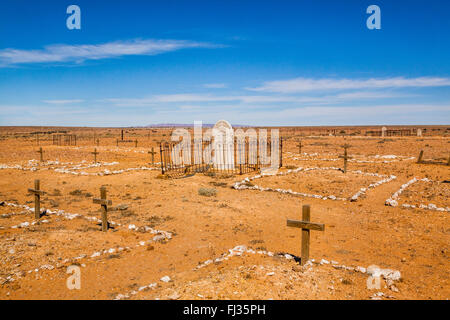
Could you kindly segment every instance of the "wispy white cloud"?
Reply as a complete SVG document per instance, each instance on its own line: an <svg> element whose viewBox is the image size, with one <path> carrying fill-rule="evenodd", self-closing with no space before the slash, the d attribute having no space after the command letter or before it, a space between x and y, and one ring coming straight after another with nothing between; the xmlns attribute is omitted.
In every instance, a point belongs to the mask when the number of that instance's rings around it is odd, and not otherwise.
<svg viewBox="0 0 450 320"><path fill-rule="evenodd" d="M226 84L222 83L211 83L209 84L204 84L203 86L206 88L217 89L226 88L227 86Z"/></svg>
<svg viewBox="0 0 450 320"><path fill-rule="evenodd" d="M282 103L336 104L351 100L382 99L387 98L408 97L412 96L408 94L377 92L372 92L363 91L359 92L344 93L333 95L307 96L283 95L226 95L204 94L193 94L189 93L183 94L174 94L156 95L148 97L138 98L112 98L100 100L103 102L111 103L116 106L121 107L137 107L156 106L162 103L180 103L184 104L195 103L214 103L233 102L237 104L259 104Z"/></svg>
<svg viewBox="0 0 450 320"><path fill-rule="evenodd" d="M215 48L223 46L209 43L184 40L166 40L150 39L144 40L139 39L127 41L118 41L99 44L72 45L58 44L47 46L40 50L26 50L7 48L0 51L0 66L4 66L20 64L41 63L82 62L88 60L95 60L113 58L136 55L155 55L188 48Z"/></svg>
<svg viewBox="0 0 450 320"><path fill-rule="evenodd" d="M268 92L291 93L313 91L336 90L374 89L387 88L425 87L431 87L450 86L450 78L440 77L420 77L414 78L395 77L391 78L352 79L341 79L325 78L321 79L303 78L298 78L286 80L274 81L265 82L262 86L253 88L245 88L252 91Z"/></svg>
<svg viewBox="0 0 450 320"><path fill-rule="evenodd" d="M63 105L67 104L80 103L84 102L84 100L80 99L74 99L70 100L43 100L44 103L50 104Z"/></svg>

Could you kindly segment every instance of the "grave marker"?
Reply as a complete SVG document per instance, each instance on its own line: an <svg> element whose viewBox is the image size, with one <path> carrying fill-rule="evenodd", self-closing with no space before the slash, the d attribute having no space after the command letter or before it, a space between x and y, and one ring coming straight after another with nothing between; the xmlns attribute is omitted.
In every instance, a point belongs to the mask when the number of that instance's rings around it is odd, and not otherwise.
<svg viewBox="0 0 450 320"><path fill-rule="evenodd" d="M381 136L383 137L387 136L386 135L387 128L386 127L382 127L381 132Z"/></svg>
<svg viewBox="0 0 450 320"><path fill-rule="evenodd" d="M37 153L40 153L40 162L43 162L43 150L41 146L38 152L37 150Z"/></svg>
<svg viewBox="0 0 450 320"><path fill-rule="evenodd" d="M154 163L154 155L157 153L154 151L154 147L151 148L151 151L148 152L148 154L151 154L152 158L152 166Z"/></svg>
<svg viewBox="0 0 450 320"><path fill-rule="evenodd" d="M46 193L40 189L40 180L35 180L35 184L34 189L29 188L28 191L33 194L34 194L35 202L35 219L40 219L41 215L40 210L40 196Z"/></svg>
<svg viewBox="0 0 450 320"><path fill-rule="evenodd" d="M419 128L417 130L417 135L418 137L422 137L422 130L423 129Z"/></svg>
<svg viewBox="0 0 450 320"><path fill-rule="evenodd" d="M424 151L422 150L421 150L417 161L418 165L420 163L422 163Z"/></svg>
<svg viewBox="0 0 450 320"><path fill-rule="evenodd" d="M344 167L343 172L346 173L347 171L347 160L353 158L349 156L348 155L347 149L351 147L350 145L346 144L342 146L344 149L344 155L339 156L339 158L343 158L344 160Z"/></svg>
<svg viewBox="0 0 450 320"><path fill-rule="evenodd" d="M106 232L107 231L109 226L108 223L107 216L108 206L112 205L112 201L106 199L107 193L106 188L101 186L100 191L100 198L95 198L93 199L93 203L98 204L100 204L102 208L102 232Z"/></svg>
<svg viewBox="0 0 450 320"><path fill-rule="evenodd" d="M93 150L95 151L90 153L94 155L94 162L96 165L97 161L97 155L100 153L96 151L98 150L96 148Z"/></svg>
<svg viewBox="0 0 450 320"><path fill-rule="evenodd" d="M310 238L310 230L323 231L325 230L325 224L314 223L310 222L310 205L303 205L302 210L302 221L296 220L287 219L287 226L289 227L302 228L301 256L301 265L303 265L309 260Z"/></svg>
<svg viewBox="0 0 450 320"><path fill-rule="evenodd" d="M302 145L302 141L300 140L297 146L298 146L299 150L299 154L301 154Z"/></svg>

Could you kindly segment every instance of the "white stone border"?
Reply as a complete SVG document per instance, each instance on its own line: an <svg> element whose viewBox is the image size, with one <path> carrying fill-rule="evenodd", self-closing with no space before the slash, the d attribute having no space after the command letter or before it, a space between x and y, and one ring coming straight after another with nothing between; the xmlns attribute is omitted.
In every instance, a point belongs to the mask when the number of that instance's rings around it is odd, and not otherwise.
<svg viewBox="0 0 450 320"><path fill-rule="evenodd" d="M310 259L305 263L304 268L312 267L314 265L330 265L334 268L365 274L376 277L383 277L386 281L386 285L393 291L397 292L398 291L393 282L401 279L401 274L399 270L383 269L378 268L373 265L366 268L358 266L352 267L344 265L332 260L321 259L318 263L314 259ZM217 258L208 260L200 264L194 268L194 271L201 269L211 264L224 261L236 256L241 256L245 254L257 254L272 257L276 254L272 252L263 250L257 251L248 248L244 245L239 245L227 251ZM283 255L277 255L288 260L294 260L293 256L286 254Z"/></svg>
<svg viewBox="0 0 450 320"><path fill-rule="evenodd" d="M415 183L420 181L425 182L436 182L438 181L434 181L427 178L423 178L421 179L414 177L414 178L410 180L406 183L401 186L399 190L392 194L391 197L386 200L385 203L386 206L396 207L400 204L398 204L398 200L400 196L404 191L406 189L411 185ZM404 203L406 204L402 204L403 209L404 208L417 209L415 208L421 209L438 211L443 212L450 212L450 207L442 208L438 207L434 204L431 203L427 205L423 204L420 204L419 206L408 204Z"/></svg>
<svg viewBox="0 0 450 320"><path fill-rule="evenodd" d="M144 166L140 167L115 170L110 170L106 169L100 172L84 172L86 171L77 172L77 170L83 170L97 167L118 165L120 162L106 162L90 164L86 165L87 161L85 160L78 164L76 164L69 162L65 163L61 163L58 161L47 161L41 165L45 168L40 168L37 164L37 160L28 160L28 167L17 164L18 165L12 165L0 164L0 169L16 169L24 171L36 171L44 169L47 170L52 170L59 173L76 175L85 176L102 176L122 174L123 173L133 171L143 171L160 170L160 168L154 167L148 167ZM53 167L56 165L62 165L62 167ZM72 167L67 168L67 165L72 165ZM156 166L160 163L155 163Z"/></svg>
<svg viewBox="0 0 450 320"><path fill-rule="evenodd" d="M55 266L50 264L45 264L27 271L22 271L26 274L37 273L42 270L52 270L61 266L71 261L75 261L83 259L92 259L107 254L111 254L123 252L128 252L135 248L147 245L157 241L166 240L172 240L172 234L166 231L154 229L150 227L146 226L141 227L137 228L134 224L130 224L127 229L132 232L137 231L153 234L154 236L150 239L145 241L141 241L133 247L125 247L111 248L95 252L91 254L82 254L76 257L69 259L64 259L61 263L57 263ZM14 277L10 275L4 279L1 279L0 285L18 280L21 276Z"/></svg>
<svg viewBox="0 0 450 320"><path fill-rule="evenodd" d="M388 163L404 161L413 160L417 158L413 157L404 156L390 155L376 155L374 156L367 156L367 158L382 159L393 159L391 160L386 160L378 161L368 160L348 159L348 162L359 163ZM294 155L289 155L285 157L290 159L298 161L330 161L334 162L343 160L340 158L312 158L313 157L319 155L318 153L309 154L307 153L303 153L298 156L306 156L310 158L299 158Z"/></svg>
<svg viewBox="0 0 450 320"><path fill-rule="evenodd" d="M341 171L341 169L336 167L314 167L306 168L300 167L296 169L290 169L284 172L277 172L276 174L270 173L262 173L258 175L252 177L248 177L241 181L235 183L232 187L237 190L242 190L247 189L252 190L269 191L276 192L298 196L308 197L325 200L349 201L356 202L360 196L366 193L368 189L374 188L380 185L391 181L397 178L393 175L389 176L376 173L369 173L363 172L359 170L355 171L347 171L349 172L357 174L372 176L383 178L383 179L371 184L367 187L363 187L350 198L343 198L332 195L325 196L321 195L304 193L292 191L291 189L283 189L266 188L255 185L251 186L246 185L249 182L261 178L265 176L281 176L301 171L305 172L313 170L336 170Z"/></svg>

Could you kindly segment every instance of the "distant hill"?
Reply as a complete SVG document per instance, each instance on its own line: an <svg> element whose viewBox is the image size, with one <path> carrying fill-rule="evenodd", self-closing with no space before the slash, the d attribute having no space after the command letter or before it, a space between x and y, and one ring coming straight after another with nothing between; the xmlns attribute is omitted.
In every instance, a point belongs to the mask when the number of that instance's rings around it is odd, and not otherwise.
<svg viewBox="0 0 450 320"><path fill-rule="evenodd" d="M193 123L187 124L180 124L168 123L165 123L161 124L156 124L143 126L142 128L167 128L186 127L193 127L194 124ZM212 128L215 125L213 124L204 123L203 122L202 127ZM247 125L231 124L233 128L234 127L250 127Z"/></svg>

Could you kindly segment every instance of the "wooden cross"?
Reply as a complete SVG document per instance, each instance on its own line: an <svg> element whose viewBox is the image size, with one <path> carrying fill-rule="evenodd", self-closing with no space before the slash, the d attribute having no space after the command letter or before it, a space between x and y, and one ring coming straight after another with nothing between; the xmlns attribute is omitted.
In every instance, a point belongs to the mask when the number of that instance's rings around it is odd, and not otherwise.
<svg viewBox="0 0 450 320"><path fill-rule="evenodd" d="M349 156L348 155L347 149L352 146L346 144L342 146L344 149L344 155L339 156L339 158L343 158L344 160L344 167L343 172L346 173L347 171L347 160L353 158Z"/></svg>
<svg viewBox="0 0 450 320"><path fill-rule="evenodd" d="M301 140L300 140L297 146L298 146L299 150L299 154L301 154L302 144Z"/></svg>
<svg viewBox="0 0 450 320"><path fill-rule="evenodd" d="M152 166L154 163L154 155L157 153L154 151L154 147L153 147L150 149L152 150L147 153L152 155Z"/></svg>
<svg viewBox="0 0 450 320"><path fill-rule="evenodd" d="M450 166L450 156L449 154L448 163L447 161L447 166Z"/></svg>
<svg viewBox="0 0 450 320"><path fill-rule="evenodd" d="M424 152L425 151L421 150L417 161L418 164L422 163L423 159L423 156Z"/></svg>
<svg viewBox="0 0 450 320"><path fill-rule="evenodd" d="M46 193L40 189L40 180L35 180L35 184L34 189L29 188L28 191L33 194L34 194L35 200L35 219L40 219L41 215L40 210L40 196Z"/></svg>
<svg viewBox="0 0 450 320"><path fill-rule="evenodd" d="M135 146L136 148L138 144L138 140L136 138L135 142Z"/></svg>
<svg viewBox="0 0 450 320"><path fill-rule="evenodd" d="M289 227L302 228L301 256L301 265L304 265L309 259L310 237L310 230L323 231L325 230L325 224L314 223L310 222L310 205L303 205L302 210L302 221L297 220L293 220L287 219L287 226Z"/></svg>
<svg viewBox="0 0 450 320"><path fill-rule="evenodd" d="M95 147L94 152L90 153L94 155L94 163L97 163L97 155L100 153L96 151L98 150L96 149Z"/></svg>
<svg viewBox="0 0 450 320"><path fill-rule="evenodd" d="M40 153L40 162L43 162L43 150L41 146L38 152L37 150L37 153Z"/></svg>
<svg viewBox="0 0 450 320"><path fill-rule="evenodd" d="M108 206L112 205L112 201L106 199L107 193L106 188L101 186L100 191L100 198L95 198L93 199L93 203L98 204L100 204L102 208L102 231L105 232L107 231L109 226L108 223L107 216Z"/></svg>

